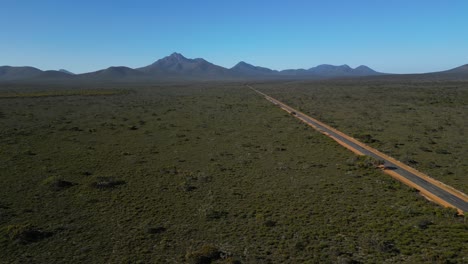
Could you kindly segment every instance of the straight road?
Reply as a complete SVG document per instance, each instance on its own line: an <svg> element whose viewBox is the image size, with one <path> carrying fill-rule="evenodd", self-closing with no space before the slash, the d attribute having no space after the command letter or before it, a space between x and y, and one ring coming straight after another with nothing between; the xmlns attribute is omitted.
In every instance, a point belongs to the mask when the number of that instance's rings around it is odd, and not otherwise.
<svg viewBox="0 0 468 264"><path fill-rule="evenodd" d="M446 207L456 208L461 215L464 212L468 212L468 196L465 194L430 177L406 165L387 155L380 152L333 128L311 117L306 115L283 103L257 90L250 86L246 86L261 95L271 102L322 133L330 137L348 149L359 155L366 155L378 160L383 160L384 163L382 167L383 171L393 177L407 185L416 189L430 200Z"/></svg>

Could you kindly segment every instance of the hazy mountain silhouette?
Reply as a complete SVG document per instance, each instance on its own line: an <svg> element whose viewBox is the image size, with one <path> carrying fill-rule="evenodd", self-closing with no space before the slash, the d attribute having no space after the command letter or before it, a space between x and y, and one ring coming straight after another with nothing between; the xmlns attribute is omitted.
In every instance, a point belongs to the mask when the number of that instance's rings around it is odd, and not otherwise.
<svg viewBox="0 0 468 264"><path fill-rule="evenodd" d="M455 68L444 71L427 73L410 75L402 75L407 78L408 78L413 76L418 79L442 80L468 80L468 64L466 64Z"/></svg>
<svg viewBox="0 0 468 264"><path fill-rule="evenodd" d="M29 79L35 77L36 77L42 73L42 71L36 68L32 67L24 66L26 67L19 67L4 66L0 67L0 80L7 80L5 81L16 80Z"/></svg>
<svg viewBox="0 0 468 264"><path fill-rule="evenodd" d="M446 71L440 72L443 73L447 73L464 74L468 74L468 64L467 64L460 66Z"/></svg>
<svg viewBox="0 0 468 264"><path fill-rule="evenodd" d="M63 72L61 71L50 70L46 71L41 71L38 75L33 77L33 79L68 79L74 76L68 73Z"/></svg>
<svg viewBox="0 0 468 264"><path fill-rule="evenodd" d="M145 67L135 69L142 72L143 72L153 77L157 77L161 78L168 77L178 77L187 78L204 79L202 78L211 79L220 79L229 77L229 71L225 68L211 63L201 58L189 59L178 53L174 53L169 56L158 60L154 63Z"/></svg>
<svg viewBox="0 0 468 264"><path fill-rule="evenodd" d="M337 66L326 64L322 64L307 70L303 69L299 69L295 70L295 69L284 70L280 72L283 75L301 76L304 77L308 76L311 77L325 78L342 77L357 77L379 75L383 75L383 73L377 72L366 66L362 65L354 69L346 65Z"/></svg>
<svg viewBox="0 0 468 264"><path fill-rule="evenodd" d="M240 62L230 69L230 72L234 74L234 75L243 76L258 76L271 75L278 74L278 71L270 70L272 69L252 65L242 61Z"/></svg>
<svg viewBox="0 0 468 264"><path fill-rule="evenodd" d="M310 75L308 71L304 69L286 69L288 70L283 70L279 72L280 75L285 76L292 76L290 77L298 76L296 77Z"/></svg>
<svg viewBox="0 0 468 264"><path fill-rule="evenodd" d="M69 71L64 69L60 69L59 72L65 73L71 75L75 75L75 74Z"/></svg>
<svg viewBox="0 0 468 264"><path fill-rule="evenodd" d="M440 72L421 74L400 74L396 75L381 73L363 65L353 69L347 65L333 66L335 65L324 64L308 69L291 69L278 71L263 67L252 65L242 61L229 69L211 63L201 58L189 59L178 53L174 53L169 56L162 58L147 66L134 69L125 66L113 67L88 73L80 74L74 74L66 70L52 71L43 71L33 67L18 67L4 66L0 67L0 81L6 82L17 81L41 81L39 80L51 81L55 80L62 81L76 80L83 81L139 81L143 82L164 80L249 80L256 79L260 80L285 79L314 79L368 77L378 78L435 79L468 79L468 64L452 69Z"/></svg>
<svg viewBox="0 0 468 264"><path fill-rule="evenodd" d="M364 65L360 65L354 69L354 73L358 75L366 76L377 75L382 75L383 73L378 72Z"/></svg>
<svg viewBox="0 0 468 264"><path fill-rule="evenodd" d="M427 78L437 79L456 80L467 80L468 78L468 64L466 64L461 66L445 71L429 73L421 74L419 75Z"/></svg>
<svg viewBox="0 0 468 264"><path fill-rule="evenodd" d="M143 72L123 66L114 66L106 69L93 72L89 73L84 73L76 76L80 79L94 79L92 80L99 79L108 80L119 79L132 78L144 77L145 75Z"/></svg>
<svg viewBox="0 0 468 264"><path fill-rule="evenodd" d="M308 69L308 73L321 76L333 77L336 76L352 76L353 74L353 69L347 65L335 66L333 65L324 64Z"/></svg>

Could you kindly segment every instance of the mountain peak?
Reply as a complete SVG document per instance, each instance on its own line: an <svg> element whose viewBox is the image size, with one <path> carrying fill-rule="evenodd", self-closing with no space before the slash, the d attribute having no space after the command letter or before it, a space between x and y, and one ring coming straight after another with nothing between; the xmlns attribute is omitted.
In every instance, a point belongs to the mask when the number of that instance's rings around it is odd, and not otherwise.
<svg viewBox="0 0 468 264"><path fill-rule="evenodd" d="M187 60L187 58L181 54L176 52L174 52L169 56L165 58L169 58L179 60Z"/></svg>
<svg viewBox="0 0 468 264"><path fill-rule="evenodd" d="M235 66L231 68L231 70L238 74L250 75L254 76L255 75L260 75L260 76L274 73L274 71L270 69L262 67L252 65L243 61L238 62Z"/></svg>
<svg viewBox="0 0 468 264"><path fill-rule="evenodd" d="M378 75L379 73L369 67L364 65L357 66L354 70L355 73L361 75Z"/></svg>
<svg viewBox="0 0 468 264"><path fill-rule="evenodd" d="M152 64L141 68L137 68L136 70L149 74L153 76L170 77L183 76L186 78L214 79L218 79L223 77L227 75L227 69L220 66L215 65L201 58L191 59L185 57L179 53L175 52L170 55L162 59L158 60Z"/></svg>
<svg viewBox="0 0 468 264"><path fill-rule="evenodd" d="M356 69L371 69L367 66L365 65L361 65L355 68Z"/></svg>
<svg viewBox="0 0 468 264"><path fill-rule="evenodd" d="M247 63L244 61L240 61L240 62L236 64L236 66L239 65L240 66L244 66L242 65L246 66L245 65L251 66L251 64Z"/></svg>
<svg viewBox="0 0 468 264"><path fill-rule="evenodd" d="M232 69L239 68L255 68L255 66L251 64L247 63L243 61L241 61L235 65Z"/></svg>

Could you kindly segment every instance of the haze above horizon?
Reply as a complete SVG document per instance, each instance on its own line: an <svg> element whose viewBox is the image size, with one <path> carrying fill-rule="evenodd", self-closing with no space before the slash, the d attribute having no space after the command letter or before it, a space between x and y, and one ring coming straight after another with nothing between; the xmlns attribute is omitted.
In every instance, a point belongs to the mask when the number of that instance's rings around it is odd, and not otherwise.
<svg viewBox="0 0 468 264"><path fill-rule="evenodd" d="M179 52L190 58L203 58L218 65L229 68L241 61L278 70L293 68L309 68L320 64L347 65L353 66L366 65L381 72L398 73L418 73L445 70L468 63L468 35L466 31L468 24L468 2L456 0L449 3L441 1L340 1L315 2L309 1L159 1L88 1L71 2L46 0L42 1L6 1L0 10L0 21L3 25L0 44L0 65L23 66L32 66L45 70L62 68L78 73L88 72L112 66L142 67L174 52Z"/></svg>

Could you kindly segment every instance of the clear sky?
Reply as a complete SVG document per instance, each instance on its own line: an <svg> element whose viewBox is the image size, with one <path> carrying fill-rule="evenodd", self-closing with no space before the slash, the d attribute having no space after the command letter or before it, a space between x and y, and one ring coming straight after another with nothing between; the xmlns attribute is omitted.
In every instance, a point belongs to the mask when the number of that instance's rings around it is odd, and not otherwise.
<svg viewBox="0 0 468 264"><path fill-rule="evenodd" d="M190 58L202 57L213 63L226 67L231 67L241 60L254 64L278 70L292 68L308 68L321 64L348 65L355 67L363 64L382 72L403 73L428 72L448 69L468 63L468 0L379 0L273 1L237 0L233 1L213 0L127 0L79 0L0 0L0 65L33 66L45 70L62 68L78 73L93 71L111 66L142 67L174 52L178 52Z"/></svg>

